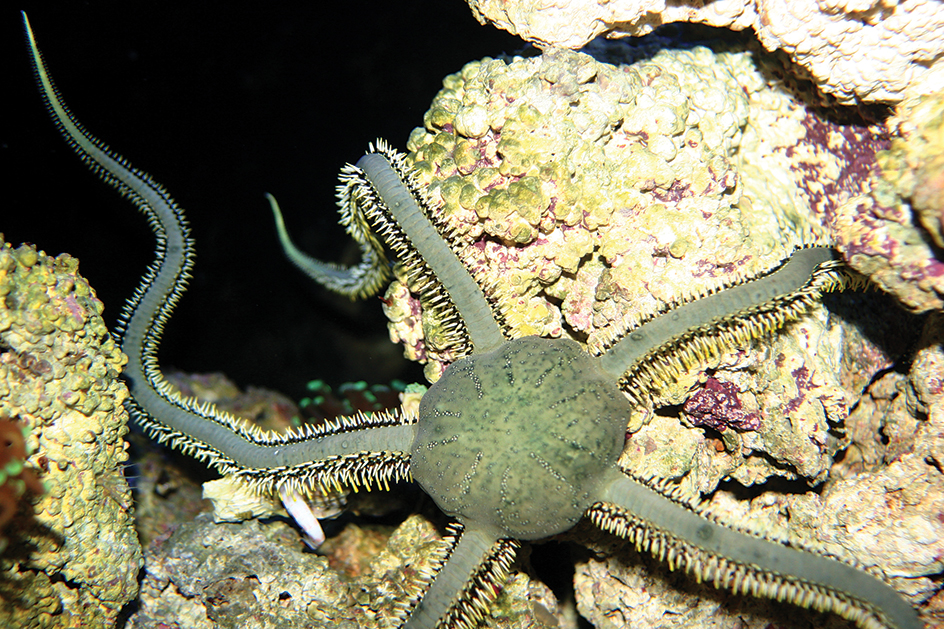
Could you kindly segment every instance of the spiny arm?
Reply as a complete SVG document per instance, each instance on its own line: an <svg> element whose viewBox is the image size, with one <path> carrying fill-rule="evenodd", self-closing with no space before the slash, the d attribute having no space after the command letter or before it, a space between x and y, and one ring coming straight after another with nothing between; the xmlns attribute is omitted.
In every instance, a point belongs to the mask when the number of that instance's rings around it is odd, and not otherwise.
<svg viewBox="0 0 944 629"><path fill-rule="evenodd" d="M129 357L124 373L133 385L133 400L128 404L133 417L155 437L214 465L223 473L237 473L267 490L283 485L293 489L305 489L312 485L379 484L405 477L414 430L412 420L386 413L352 417L319 429L307 429L283 435L263 432L210 405L179 394L164 378L156 359L162 329L186 285L194 259L193 243L183 213L168 193L147 174L136 169L84 129L62 101L47 70L25 13L23 20L36 78L47 108L64 138L94 173L116 189L144 213L157 238L157 257L123 311L120 332L122 349Z"/></svg>
<svg viewBox="0 0 944 629"><path fill-rule="evenodd" d="M363 261L356 267L345 269L316 260L299 251L289 239L274 199L270 198L280 239L288 258L317 282L332 290L351 296L365 296L375 292L349 290L346 286L365 285L378 276L382 270L364 272L384 252L373 234L381 235L405 267L415 286L422 294L424 307L437 310L449 336L448 344L457 349L457 355L494 350L506 341L500 325L501 313L486 298L483 291L433 224L426 199L403 155L379 141L355 166L346 166L342 173L342 185L338 189L341 223L362 247Z"/></svg>
<svg viewBox="0 0 944 629"><path fill-rule="evenodd" d="M838 614L868 629L880 629L887 626L899 629L922 629L922 623L912 606L894 590L876 577L835 559L762 539L724 527L658 493L653 489L614 470L609 483L604 486L602 501L590 508L590 517L601 528L631 540L639 547L668 562L671 569L679 567L694 575L699 582L704 581L741 593L787 601L805 607Z"/></svg>
<svg viewBox="0 0 944 629"><path fill-rule="evenodd" d="M347 267L319 260L308 255L296 247L292 241L285 226L279 205L272 194L266 194L275 220L277 232L282 248L289 260L312 280L330 290L354 299L368 297L379 292L390 275L389 264L382 246L370 232L354 210L347 185L338 186L338 196L342 219L341 223L361 248L361 262L355 266Z"/></svg>
<svg viewBox="0 0 944 629"><path fill-rule="evenodd" d="M421 210L415 194L404 178L410 176L405 164L396 165L404 160L396 152L381 146L381 152L367 154L358 161L357 168L363 171L383 205L393 217L416 251L442 285L460 314L477 353L489 352L496 349L506 341L493 315L492 310L482 291Z"/></svg>
<svg viewBox="0 0 944 629"><path fill-rule="evenodd" d="M866 286L865 280L834 259L833 251L823 246L797 250L782 266L769 274L685 303L655 317L627 334L599 357L600 365L608 374L623 381L626 389L636 402L643 402L648 391L660 389L660 384L736 343L745 343L764 336L805 314L823 294L835 290Z"/></svg>
<svg viewBox="0 0 944 629"><path fill-rule="evenodd" d="M423 598L409 610L412 600L399 611L401 618L410 610L409 618L402 629L435 629L439 627L476 627L481 621L490 601L494 600L501 585L505 582L520 545L514 540L500 539L493 532L471 524L460 533L456 530L451 530L446 540L451 547L448 551L448 559L438 558L439 570L433 579L431 572L424 575L422 580L430 584L424 593L417 587L410 599Z"/></svg>

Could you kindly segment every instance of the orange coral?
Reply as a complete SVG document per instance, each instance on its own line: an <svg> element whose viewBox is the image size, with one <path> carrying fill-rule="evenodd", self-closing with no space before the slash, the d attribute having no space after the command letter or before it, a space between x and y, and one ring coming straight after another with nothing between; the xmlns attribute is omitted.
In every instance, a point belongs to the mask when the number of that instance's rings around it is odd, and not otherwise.
<svg viewBox="0 0 944 629"><path fill-rule="evenodd" d="M0 417L0 531L12 519L18 508L19 499L28 491L35 495L43 494L43 485L34 471L25 467L24 463L28 453L22 427L15 420L5 417ZM0 551L6 546L6 539L0 535Z"/></svg>

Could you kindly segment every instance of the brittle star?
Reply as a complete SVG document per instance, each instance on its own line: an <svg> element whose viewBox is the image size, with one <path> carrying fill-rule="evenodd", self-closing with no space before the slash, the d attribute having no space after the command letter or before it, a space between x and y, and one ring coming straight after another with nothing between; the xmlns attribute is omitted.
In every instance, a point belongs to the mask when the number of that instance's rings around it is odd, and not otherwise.
<svg viewBox="0 0 944 629"><path fill-rule="evenodd" d="M922 627L915 610L882 579L820 552L730 529L655 480L630 476L617 465L632 409L670 379L729 346L764 337L802 316L823 293L862 284L824 245L798 249L779 268L708 295L696 295L629 331L595 357L569 339L515 338L503 319L503 304L487 298L491 288L465 268L449 230L433 216L423 189L402 155L381 142L343 173L339 196L343 223L361 247L364 261L350 269L318 262L293 248L279 220L280 235L291 258L322 284L352 297L373 294L382 286L389 269L385 246L404 264L426 307L437 310L455 354L460 356L422 398L417 416L383 411L277 435L250 426L211 405L181 395L164 379L156 358L162 329L183 291L193 263L194 246L181 210L163 188L82 128L57 95L24 13L24 22L41 93L62 135L93 171L144 212L158 239L157 259L124 309L120 337L129 361L124 373L133 385L130 412L151 436L248 483L257 492L295 496L348 487L388 488L389 483L414 479L445 513L456 520L433 574L422 574L390 622L412 629L477 625L507 574L521 541L539 540L567 531L584 517L700 580L741 593L777 599L846 617L867 628L886 626L909 629Z"/></svg>

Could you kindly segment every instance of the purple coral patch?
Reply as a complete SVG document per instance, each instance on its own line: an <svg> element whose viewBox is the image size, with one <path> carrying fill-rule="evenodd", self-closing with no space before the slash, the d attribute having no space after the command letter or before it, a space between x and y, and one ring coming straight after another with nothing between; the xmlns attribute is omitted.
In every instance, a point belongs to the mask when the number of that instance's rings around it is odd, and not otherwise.
<svg viewBox="0 0 944 629"><path fill-rule="evenodd" d="M836 207L863 191L870 177L878 168L876 158L877 152L889 149L890 141L886 134L879 134L869 127L854 125L842 125L825 120L812 113L808 113L802 121L806 134L796 147L787 147L785 151L797 175L798 185L809 201L812 209L829 222L833 220ZM823 172L828 156L832 157L838 167L838 171L833 177L823 178Z"/></svg>
<svg viewBox="0 0 944 629"><path fill-rule="evenodd" d="M689 183L677 179L673 181L670 187L663 192L655 189L652 194L654 198L661 203L676 203L685 198L694 196Z"/></svg>
<svg viewBox="0 0 944 629"><path fill-rule="evenodd" d="M689 416L692 424L696 426L708 426L717 430L722 431L729 427L739 430L757 430L760 426L760 419L757 413L750 413L744 410L738 395L737 387L731 382L724 382L710 376L702 388L691 396L684 404L683 409Z"/></svg>

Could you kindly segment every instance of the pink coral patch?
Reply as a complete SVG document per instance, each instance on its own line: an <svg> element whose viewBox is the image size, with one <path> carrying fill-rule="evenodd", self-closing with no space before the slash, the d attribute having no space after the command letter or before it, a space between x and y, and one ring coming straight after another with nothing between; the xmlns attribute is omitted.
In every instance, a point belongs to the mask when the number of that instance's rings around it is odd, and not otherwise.
<svg viewBox="0 0 944 629"><path fill-rule="evenodd" d="M722 431L729 427L739 430L757 430L760 426L760 419L757 413L750 413L744 410L738 395L737 387L731 382L724 382L709 376L702 389L693 394L685 403L682 409L688 414L692 424L698 426L708 426L717 430Z"/></svg>

